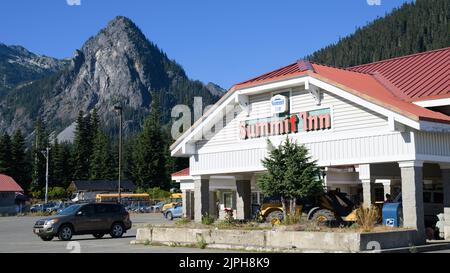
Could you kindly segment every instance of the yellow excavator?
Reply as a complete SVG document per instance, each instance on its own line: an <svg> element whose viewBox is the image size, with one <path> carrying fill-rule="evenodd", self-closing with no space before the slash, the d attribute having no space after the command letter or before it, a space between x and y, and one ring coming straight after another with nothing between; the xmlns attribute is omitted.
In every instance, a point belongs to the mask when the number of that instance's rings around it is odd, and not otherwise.
<svg viewBox="0 0 450 273"><path fill-rule="evenodd" d="M347 198L346 194L338 191L329 191L315 198L307 200L299 200L296 205L296 215L306 214L308 220L309 220L321 223L346 222L355 222L357 219L355 206L353 202ZM258 220L269 222L273 224L280 224L283 220L283 209L279 198L267 198L264 203L260 206L256 216Z"/></svg>

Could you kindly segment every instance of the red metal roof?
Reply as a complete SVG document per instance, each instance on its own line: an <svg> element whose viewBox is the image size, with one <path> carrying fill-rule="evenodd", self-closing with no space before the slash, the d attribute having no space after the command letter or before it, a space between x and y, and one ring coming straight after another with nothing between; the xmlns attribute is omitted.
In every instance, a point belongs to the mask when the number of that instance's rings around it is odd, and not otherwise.
<svg viewBox="0 0 450 273"><path fill-rule="evenodd" d="M375 103L417 120L429 120L450 123L450 117L444 114L432 111L416 105L410 102L417 100L450 97L450 47L443 49L425 52L346 69L331 67L302 60L252 79L236 84L230 91L231 93L235 90L307 75L318 78L339 86L343 89L365 98Z"/></svg>
<svg viewBox="0 0 450 273"><path fill-rule="evenodd" d="M0 174L0 192L22 192L24 191L15 181L12 177L6 175Z"/></svg>
<svg viewBox="0 0 450 273"><path fill-rule="evenodd" d="M174 177L189 176L190 174L190 170L191 169L187 168L182 170L171 174L172 177Z"/></svg>
<svg viewBox="0 0 450 273"><path fill-rule="evenodd" d="M408 101L415 101L433 99L450 96L450 47L421 53L396 58L353 67L347 69L356 72L373 74L377 73L383 78L394 86L396 95L401 98Z"/></svg>

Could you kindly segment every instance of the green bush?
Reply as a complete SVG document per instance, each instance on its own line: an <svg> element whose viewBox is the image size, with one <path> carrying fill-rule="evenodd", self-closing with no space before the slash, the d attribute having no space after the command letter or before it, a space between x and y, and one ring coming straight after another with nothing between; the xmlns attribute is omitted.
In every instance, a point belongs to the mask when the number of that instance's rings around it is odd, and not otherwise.
<svg viewBox="0 0 450 273"><path fill-rule="evenodd" d="M150 199L165 199L170 198L171 193L170 192L165 190L158 187L154 187L156 188L140 189L138 189L137 193L147 193L150 195Z"/></svg>
<svg viewBox="0 0 450 273"><path fill-rule="evenodd" d="M61 187L53 187L49 189L48 196L51 199L58 199L67 197L67 193L65 189Z"/></svg>
<svg viewBox="0 0 450 273"><path fill-rule="evenodd" d="M174 223L177 225L186 225L190 223L191 221L187 218L182 218L178 220Z"/></svg>
<svg viewBox="0 0 450 273"><path fill-rule="evenodd" d="M206 225L210 225L214 223L215 220L214 217L208 214L206 214L202 216L202 224Z"/></svg>
<svg viewBox="0 0 450 273"><path fill-rule="evenodd" d="M43 192L40 190L34 190L36 191L32 191L31 194L32 198L35 199L42 199L43 195Z"/></svg>

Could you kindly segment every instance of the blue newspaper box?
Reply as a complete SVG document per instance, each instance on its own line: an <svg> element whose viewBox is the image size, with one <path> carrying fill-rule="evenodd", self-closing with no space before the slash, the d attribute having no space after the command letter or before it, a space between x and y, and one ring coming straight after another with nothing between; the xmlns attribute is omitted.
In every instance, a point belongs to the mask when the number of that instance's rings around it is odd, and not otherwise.
<svg viewBox="0 0 450 273"><path fill-rule="evenodd" d="M403 225L402 204L400 203L386 203L383 205L382 212L382 219L383 225L391 227L399 227Z"/></svg>

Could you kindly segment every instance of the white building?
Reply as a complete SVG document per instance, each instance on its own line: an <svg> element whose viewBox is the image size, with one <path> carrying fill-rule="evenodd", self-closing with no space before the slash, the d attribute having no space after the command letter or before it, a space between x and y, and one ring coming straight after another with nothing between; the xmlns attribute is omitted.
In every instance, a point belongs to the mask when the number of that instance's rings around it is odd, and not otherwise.
<svg viewBox="0 0 450 273"><path fill-rule="evenodd" d="M403 201L404 226L424 231L424 192L427 199L428 192L441 191L440 205L445 211L450 227L450 48L446 48L345 69L341 69L303 61L299 61L261 76L235 85L185 133L171 147L173 157L190 157L190 168L173 175L173 179L181 183L184 199L185 216L200 221L203 214L208 213L217 217L223 217L223 208L234 208L236 218L242 219L250 217L251 204L261 202L256 183L259 174L265 171L260 161L268 155L267 137L276 145L286 138L286 133L293 139L307 146L311 154L326 171L326 184L328 188L336 188L367 204L382 201L385 193L402 191Z"/></svg>

